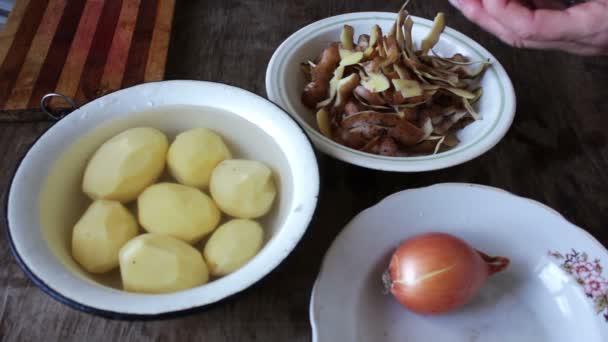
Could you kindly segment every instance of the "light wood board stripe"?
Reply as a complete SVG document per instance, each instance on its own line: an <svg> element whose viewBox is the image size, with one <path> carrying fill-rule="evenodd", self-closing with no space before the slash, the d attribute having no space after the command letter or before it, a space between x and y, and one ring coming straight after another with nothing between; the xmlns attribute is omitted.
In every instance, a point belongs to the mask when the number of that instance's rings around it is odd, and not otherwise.
<svg viewBox="0 0 608 342"><path fill-rule="evenodd" d="M104 6L105 0L88 0L82 14L76 34L69 51L68 56L57 85L55 91L62 94L76 94L89 52L101 13ZM57 101L52 101L50 105L56 105Z"/></svg>
<svg viewBox="0 0 608 342"><path fill-rule="evenodd" d="M164 76L165 63L167 55L170 39L174 8L175 6L175 0L159 0L155 25L145 70L144 82L157 81L162 80Z"/></svg>

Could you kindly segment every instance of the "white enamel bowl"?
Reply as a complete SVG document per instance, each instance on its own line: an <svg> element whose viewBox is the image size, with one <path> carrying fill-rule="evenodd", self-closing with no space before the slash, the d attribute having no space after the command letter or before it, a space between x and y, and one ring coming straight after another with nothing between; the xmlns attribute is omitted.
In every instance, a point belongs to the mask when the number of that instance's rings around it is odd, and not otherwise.
<svg viewBox="0 0 608 342"><path fill-rule="evenodd" d="M339 35L344 24L354 26L356 38L360 34L369 34L373 25L378 24L385 33L389 31L395 20L396 13L362 12L335 16L315 22L294 33L281 44L272 57L266 71L266 90L269 99L283 108L303 126L317 148L333 157L355 165L373 169L408 172L435 170L459 164L470 160L486 152L499 142L506 133L512 122L515 112L515 97L512 84L502 65L484 48L468 37L450 28L446 29L435 49L440 55L451 55L460 53L475 60L491 59L492 67L486 72L481 81L484 92L477 109L483 119L468 126L457 134L462 143L451 150L436 155L415 157L394 157L380 156L362 152L346 147L335 142L319 133L314 113L300 102L301 94L306 81L300 69L300 64L308 60L314 60L322 50L332 42L339 41ZM420 42L430 30L432 22L425 19L414 17L414 26L412 34L415 42Z"/></svg>
<svg viewBox="0 0 608 342"><path fill-rule="evenodd" d="M122 318L146 318L183 312L217 302L250 286L274 269L292 250L305 232L315 209L319 187L318 169L313 149L306 136L297 124L279 108L263 98L238 88L214 83L191 81L167 81L146 84L119 91L96 100L76 110L44 133L25 156L15 175L9 192L7 209L8 231L12 249L21 266L37 285L53 297L76 308L106 316ZM171 294L151 295L129 293L120 290L120 280L114 287L101 285L80 269L70 256L71 228L88 203L79 189L86 161L105 140L129 127L150 126L163 130L171 139L180 132L195 127L208 127L223 136L235 156L259 160L269 164L274 171L279 190L278 200L268 217L263 221L266 231L266 243L257 256L236 272L199 287Z"/></svg>
<svg viewBox="0 0 608 342"><path fill-rule="evenodd" d="M353 341L395 342L400 341L423 342L430 341L453 342L567 342L576 341L597 342L608 341L608 270L608 252L601 244L585 231L568 222L553 210L537 202L516 196L497 189L467 184L442 184L429 187L404 191L393 195L359 214L341 232L326 254L312 294L310 312L314 342ZM417 315L400 306L392 296L384 293L381 277L389 262L391 254L400 242L416 235L433 231L445 232L460 237L480 251L510 258L511 264L508 269L491 277L471 303L452 313L436 316Z"/></svg>

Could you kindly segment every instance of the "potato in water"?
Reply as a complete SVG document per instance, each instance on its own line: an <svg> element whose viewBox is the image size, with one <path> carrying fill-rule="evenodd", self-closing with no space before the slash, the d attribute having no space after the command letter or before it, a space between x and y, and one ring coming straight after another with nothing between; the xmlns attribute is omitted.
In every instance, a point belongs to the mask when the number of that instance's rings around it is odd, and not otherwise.
<svg viewBox="0 0 608 342"><path fill-rule="evenodd" d="M153 128L142 127L127 130L117 135L106 142L97 150L89 162L85 170L83 182L83 191L94 200L99 199L115 200L124 203L134 200L148 186L154 183L161 174L164 168L168 146L167 138L163 132Z"/></svg>
<svg viewBox="0 0 608 342"><path fill-rule="evenodd" d="M261 162L249 160L235 160L222 161L214 170L211 177L210 186L210 191L213 198L222 211L233 217L247 219L260 217L264 215L269 211L276 196L276 189L271 169Z"/></svg>
<svg viewBox="0 0 608 342"><path fill-rule="evenodd" d="M193 247L182 241L167 235L150 233L138 236L127 243L120 251L120 270L124 289L131 292L152 293L168 293L187 289L205 284L208 280L208 270L201 253Z"/></svg>
<svg viewBox="0 0 608 342"><path fill-rule="evenodd" d="M85 169L82 190L94 201L74 227L72 238L72 257L89 273L105 273L119 266L124 291L144 293L168 293L192 288L208 283L210 275L218 277L226 275L244 266L260 251L264 241L264 232L260 224L252 220L268 213L277 195L272 169L258 161L233 159L230 151L221 136L206 128L195 128L178 134L170 147L166 135L157 129L141 127L126 130L105 142L92 156ZM137 199L136 216L128 210L125 204ZM223 213L231 216L231 220L218 227ZM191 246L210 236L200 250ZM166 162L169 174L162 174ZM139 235L139 225L145 230L145 234ZM211 196L202 191L210 190Z"/></svg>
<svg viewBox="0 0 608 342"><path fill-rule="evenodd" d="M182 240L189 243L195 243L215 229L220 220L221 213L213 201L199 189L174 183L158 183L147 188L138 198L138 211L139 221L145 230L151 233L165 234Z"/></svg>
<svg viewBox="0 0 608 342"><path fill-rule="evenodd" d="M245 264L255 256L262 246L264 233L262 228L256 221L241 219L236 219L228 222L219 227L211 236L207 242L204 249L204 256L211 274L215 276L221 276L229 274L238 269Z"/></svg>
<svg viewBox="0 0 608 342"><path fill-rule="evenodd" d="M207 188L212 171L221 161L231 158L231 153L220 136L210 130L203 128L197 128L179 134L171 145L168 152L167 159L167 164L172 175L179 183L190 186L201 188Z"/></svg>
<svg viewBox="0 0 608 342"><path fill-rule="evenodd" d="M92 203L74 227L72 238L72 253L75 259L83 268L92 273L103 273L111 270L119 265L118 255L121 247L138 234L137 222L133 216L121 203L115 201L99 200Z"/></svg>

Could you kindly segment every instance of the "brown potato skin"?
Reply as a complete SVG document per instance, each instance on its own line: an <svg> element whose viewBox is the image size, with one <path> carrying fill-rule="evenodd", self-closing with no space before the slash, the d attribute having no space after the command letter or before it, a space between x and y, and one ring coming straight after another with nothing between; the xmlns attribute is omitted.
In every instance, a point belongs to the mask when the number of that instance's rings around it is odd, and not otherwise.
<svg viewBox="0 0 608 342"><path fill-rule="evenodd" d="M344 108L344 117L347 117L353 115L362 111L361 107L355 102L351 101L347 101Z"/></svg>
<svg viewBox="0 0 608 342"><path fill-rule="evenodd" d="M360 97L367 101L368 104L373 105L385 105L386 103L385 99L378 93L373 93L363 86L359 84L354 90L355 93Z"/></svg>
<svg viewBox="0 0 608 342"><path fill-rule="evenodd" d="M327 98L329 93L329 81L331 78L340 61L339 49L337 43L333 43L322 52L316 67L313 68L311 72L311 77L312 81L305 86L301 99L303 104L310 109L315 109L317 104Z"/></svg>
<svg viewBox="0 0 608 342"><path fill-rule="evenodd" d="M376 112L367 112L345 118L341 124L341 128L348 131L350 134L354 134L358 143L360 137L370 140L377 136L382 136L386 135L394 139L401 144L407 146L412 146L418 143L425 135L422 130L406 120L403 119L396 115ZM352 139L355 138L348 136Z"/></svg>
<svg viewBox="0 0 608 342"><path fill-rule="evenodd" d="M342 112L345 105L348 100L353 96L352 93L355 88L359 86L360 76L356 74L353 74L348 77L352 77L350 81L341 85L341 87L337 90L338 92L334 106L338 112Z"/></svg>
<svg viewBox="0 0 608 342"><path fill-rule="evenodd" d="M399 149L397 144L393 138L389 137L383 137L381 140L379 146L378 144L378 149L377 154L381 155L390 156L396 156L398 152Z"/></svg>

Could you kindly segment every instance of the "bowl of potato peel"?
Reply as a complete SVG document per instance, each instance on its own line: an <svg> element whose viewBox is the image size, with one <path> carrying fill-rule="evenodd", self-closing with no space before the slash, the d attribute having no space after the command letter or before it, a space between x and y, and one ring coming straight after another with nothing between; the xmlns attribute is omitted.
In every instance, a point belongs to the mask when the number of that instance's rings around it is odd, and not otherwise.
<svg viewBox="0 0 608 342"><path fill-rule="evenodd" d="M447 17L441 12L432 20L416 17L407 12L405 5L398 13L364 12L339 15L315 22L299 30L286 39L274 53L266 71L266 88L269 99L283 108L302 125L317 148L330 156L352 164L372 169L406 172L428 171L453 166L470 160L488 151L505 135L512 122L515 112L515 97L512 84L504 69L491 53L468 37L446 26Z"/></svg>
<svg viewBox="0 0 608 342"><path fill-rule="evenodd" d="M154 318L186 312L212 304L246 289L270 272L290 253L305 232L315 210L319 187L318 169L312 146L301 128L279 108L261 97L237 88L216 83L192 81L165 81L136 86L104 96L74 111L45 132L27 153L16 171L8 194L7 223L11 249L21 267L32 280L49 295L77 309L112 318Z"/></svg>

